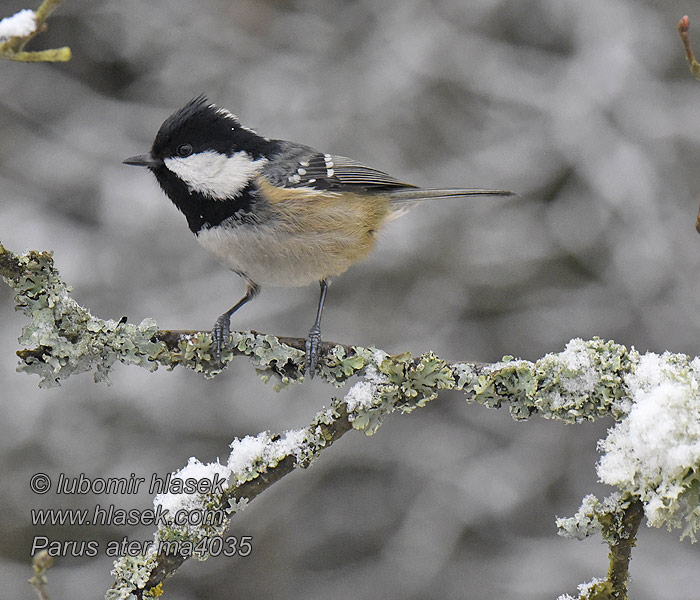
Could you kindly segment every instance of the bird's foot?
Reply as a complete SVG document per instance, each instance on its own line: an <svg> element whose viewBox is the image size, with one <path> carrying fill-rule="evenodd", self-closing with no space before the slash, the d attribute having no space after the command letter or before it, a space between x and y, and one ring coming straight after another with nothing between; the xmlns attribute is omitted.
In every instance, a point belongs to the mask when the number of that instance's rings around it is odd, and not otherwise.
<svg viewBox="0 0 700 600"><path fill-rule="evenodd" d="M230 335L230 315L226 314L222 314L216 321L212 333L214 356L219 363L221 363L222 350L225 348L229 341Z"/></svg>
<svg viewBox="0 0 700 600"><path fill-rule="evenodd" d="M314 326L309 332L305 347L306 351L305 364L305 371L309 376L312 380L318 367L318 362L321 344L321 334L320 327Z"/></svg>

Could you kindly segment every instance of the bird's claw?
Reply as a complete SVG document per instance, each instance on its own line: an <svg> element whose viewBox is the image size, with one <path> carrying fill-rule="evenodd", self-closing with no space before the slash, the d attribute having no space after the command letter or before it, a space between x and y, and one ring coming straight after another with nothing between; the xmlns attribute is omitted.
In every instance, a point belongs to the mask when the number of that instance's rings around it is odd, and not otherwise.
<svg viewBox="0 0 700 600"><path fill-rule="evenodd" d="M217 361L221 363L222 350L228 343L230 335L230 316L225 314L219 317L215 323L212 333L214 355Z"/></svg>
<svg viewBox="0 0 700 600"><path fill-rule="evenodd" d="M305 371L309 376L312 380L318 367L318 362L321 343L321 332L319 327L314 326L309 332L305 347L306 351L305 364Z"/></svg>

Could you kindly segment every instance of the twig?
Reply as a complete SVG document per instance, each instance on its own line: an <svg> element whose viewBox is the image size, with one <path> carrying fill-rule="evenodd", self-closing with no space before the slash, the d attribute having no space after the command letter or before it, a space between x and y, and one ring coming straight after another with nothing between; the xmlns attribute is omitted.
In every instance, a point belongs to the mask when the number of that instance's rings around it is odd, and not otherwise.
<svg viewBox="0 0 700 600"><path fill-rule="evenodd" d="M678 31L685 50L686 58L691 72L696 78L700 79L700 63L695 58L690 43L688 33L690 25L689 18L686 14L680 20L677 26Z"/></svg>
<svg viewBox="0 0 700 600"><path fill-rule="evenodd" d="M698 79L700 79L700 63L695 58L690 43L688 33L690 25L689 18L686 14L680 20L677 26L679 34L685 50L686 58L690 68L691 73ZM700 207L698 213L696 220L696 231L700 234Z"/></svg>
<svg viewBox="0 0 700 600"><path fill-rule="evenodd" d="M619 523L615 522L611 525L603 528L603 535L609 545L609 568L607 578L612 588L611 600L627 600L628 595L629 568L632 549L635 545L637 532L644 514L643 503L635 498L622 512L622 517Z"/></svg>
<svg viewBox="0 0 700 600"><path fill-rule="evenodd" d="M609 568L605 579L595 578L589 582L578 586L579 594L575 599L568 595L561 596L566 600L628 600L629 571L632 549L636 543L636 535L644 513L644 504L636 495L614 493L602 502L592 495L585 496L581 507L574 517L557 519L560 535L570 538L580 539L600 533L609 547Z"/></svg>
<svg viewBox="0 0 700 600"><path fill-rule="evenodd" d="M39 51L25 51L26 45L39 33L47 30L47 21L52 12L59 6L62 0L44 0L35 13L35 18L36 26L33 32L28 35L23 37L15 36L4 42L0 43L0 59L5 59L23 62L65 62L71 60L71 51L69 47L64 47Z"/></svg>
<svg viewBox="0 0 700 600"><path fill-rule="evenodd" d="M47 582L46 573L53 564L54 560L45 549L34 556L32 563L33 564L34 576L27 581L32 585L40 600L49 600L49 595L47 589Z"/></svg>

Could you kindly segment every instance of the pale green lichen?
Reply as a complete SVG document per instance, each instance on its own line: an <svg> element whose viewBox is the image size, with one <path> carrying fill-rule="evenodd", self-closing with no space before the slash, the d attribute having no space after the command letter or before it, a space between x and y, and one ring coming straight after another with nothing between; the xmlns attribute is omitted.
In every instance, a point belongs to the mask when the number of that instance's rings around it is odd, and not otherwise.
<svg viewBox="0 0 700 600"><path fill-rule="evenodd" d="M432 353L427 353L414 360L409 353L393 356L375 350L365 372L365 378L353 385L344 398L353 428L363 431L366 435L373 435L381 425L385 416L396 410L408 413L436 398L439 390L453 388L455 384L455 374L447 363Z"/></svg>
<svg viewBox="0 0 700 600"><path fill-rule="evenodd" d="M321 359L320 376L338 386L354 376L360 376L341 402L320 414L295 446L294 465L305 466L333 439L332 428L345 409L352 427L371 435L380 427L385 416L394 411L410 412L434 399L441 389L462 389L470 400L495 408L507 403L514 418L523 420L535 414L574 423L610 415L619 421L601 447L605 453L599 464L599 477L628 495L641 498L650 524L682 528L682 535L694 539L700 523L700 360L672 354L642 356L612 341L571 339L563 352L549 354L534 363L508 356L494 365L448 364L430 352L414 360L410 354L391 356L374 349L335 347ZM33 252L7 260L7 253L0 245L0 257L7 282L15 289L17 306L33 319L23 330L21 342L36 347L19 353L23 360L19 370L40 374L42 386L53 385L75 372L94 371L96 381L106 380L113 363L119 361L153 369L160 363L172 368L179 363L211 377L217 374L222 366L211 357L211 335L207 332L182 337L173 351L155 339L157 325L149 319L137 325L97 319L69 297L70 288L60 279L50 254ZM276 337L248 332L235 332L223 356L224 364L240 354L248 356L263 380L276 379L276 390L302 379L304 352L281 344ZM272 438L264 441L265 451L249 466L245 481L253 480L288 456ZM562 521L562 528L578 534L593 532L612 509L587 507L576 521ZM22 268L13 270L12 259Z"/></svg>
<svg viewBox="0 0 700 600"><path fill-rule="evenodd" d="M556 523L559 535L571 539L583 540L587 537L600 533L609 545L615 545L628 536L623 520L625 516L625 511L629 509L632 498L629 494L624 494L620 492L614 492L601 501L593 494L585 496L579 509L573 517L557 518Z"/></svg>
<svg viewBox="0 0 700 600"><path fill-rule="evenodd" d="M415 362L409 352L397 356L385 358L379 365L379 371L388 377L387 382L381 385L381 393L403 412L410 412L436 398L440 389L452 389L455 385L454 373L444 360L440 359L432 351L424 354Z"/></svg>
<svg viewBox="0 0 700 600"><path fill-rule="evenodd" d="M557 518L556 523L559 535L566 538L581 540L598 533L602 530L602 526L598 518L601 507L601 503L595 495L589 494L583 498L582 504L573 517Z"/></svg>
<svg viewBox="0 0 700 600"><path fill-rule="evenodd" d="M159 554L188 554L200 560L206 560L209 555L209 540L222 536L227 528L230 518L224 496L231 475L230 468L217 462L204 464L192 456L188 461L187 465L165 478L161 492L154 498L153 505L158 518L158 528L154 536L155 543ZM185 486L186 481L190 484L189 491ZM173 481L182 483L173 485Z"/></svg>
<svg viewBox="0 0 700 600"><path fill-rule="evenodd" d="M370 348L352 347L353 353L348 354L345 348L340 345L335 345L323 358L320 365L320 373L322 378L326 381L331 383L337 387L341 386L352 376L358 373L370 362L372 354L377 350Z"/></svg>
<svg viewBox="0 0 700 600"><path fill-rule="evenodd" d="M184 335L178 341L177 349L169 353L167 357L161 355L161 361L173 368L179 364L202 374L206 378L212 378L221 373L225 365L239 355L248 356L262 381L266 383L272 378L276 381L275 390L278 391L293 383L301 381L304 352L281 343L275 336L243 331L232 333L228 344L223 347L220 361L212 357L212 335L208 332Z"/></svg>
<svg viewBox="0 0 700 600"><path fill-rule="evenodd" d="M180 364L210 378L220 373L224 365L239 354L247 355L264 381L275 378L277 390L302 379L304 352L280 343L276 337L248 332L234 332L220 362L212 357L212 336L207 332L182 336L175 349L169 350L163 342L157 340L158 327L153 319L146 319L138 325L96 318L70 297L71 288L64 283L54 265L51 253L30 252L19 256L12 255L0 245L0 257L9 267L2 272L9 274L4 279L16 292L16 305L33 320L24 329L19 341L34 348L18 352L22 361L17 370L39 375L41 387L55 386L72 374L92 371L96 382L109 382L108 375L115 362L138 365L154 371L161 363L171 369ZM362 356L344 357L335 350L326 372L342 380L361 368Z"/></svg>
<svg viewBox="0 0 700 600"><path fill-rule="evenodd" d="M151 340L158 328L153 320L147 319L138 325L97 319L69 296L70 288L63 282L54 266L51 253L32 252L16 257L23 270L18 278L4 278L15 290L17 307L33 319L24 329L19 340L22 344L35 346L34 350L18 352L23 360L17 370L40 375L40 387L57 386L61 380L75 373L94 371L95 381L108 381L108 374L113 364L118 361L141 366L153 370L157 367L156 358L165 349L163 344Z"/></svg>
<svg viewBox="0 0 700 600"><path fill-rule="evenodd" d="M619 414L619 402L625 393L621 384L622 378L632 365L626 347L596 338L589 341L575 339L570 341L563 352L549 354L534 363L506 357L500 362L485 366L480 371L468 364L455 364L456 388L465 390L470 400L491 408L498 408L504 403L508 403L511 414L517 420L527 419L534 414L571 423L595 419L600 417Z"/></svg>
<svg viewBox="0 0 700 600"><path fill-rule="evenodd" d="M221 370L221 366L214 361L211 352L212 338L210 333L205 332L200 334L189 334L179 339L176 351L171 351L169 357L171 364L168 366L172 369L179 364L185 365L196 372L204 374L205 377L212 377Z"/></svg>
<svg viewBox="0 0 700 600"><path fill-rule="evenodd" d="M301 381L301 372L305 353L300 350L281 344L275 336L254 334L250 332L232 332L232 348L249 357L262 381L267 383L273 376L276 382L274 390L279 391L293 383ZM229 349L228 353L224 354L224 361L232 359L233 355Z"/></svg>
<svg viewBox="0 0 700 600"><path fill-rule="evenodd" d="M340 411L340 403L336 401L331 407L320 410L309 426L301 429L292 429L276 436L265 430L256 436L247 436L242 439L237 438L232 442L228 465L231 471L231 487L235 488L266 473L288 457L294 457L294 467L308 467L317 456L319 452L333 441L332 427L346 414Z"/></svg>
<svg viewBox="0 0 700 600"><path fill-rule="evenodd" d="M622 377L630 368L629 352L623 345L595 338L587 342L577 338L570 341L562 353L548 354L536 363L537 387L536 409L547 418L555 418L570 422L579 422L594 419L616 413L616 403L624 394L624 390L620 384Z"/></svg>
<svg viewBox="0 0 700 600"><path fill-rule="evenodd" d="M248 498L242 498L238 499L234 497L229 497L225 509L224 509L229 517L231 517L237 513L245 509L249 502Z"/></svg>
<svg viewBox="0 0 700 600"><path fill-rule="evenodd" d="M534 404L537 382L535 376L535 367L532 363L522 360L515 360L508 356L502 361L485 367L479 375L471 377L469 381L471 387L465 387L461 384L462 389L468 392L468 399L479 403L490 408L500 408L503 402L508 402L511 413L515 419L527 419L536 411ZM466 378L462 367L460 375L460 382Z"/></svg>
<svg viewBox="0 0 700 600"><path fill-rule="evenodd" d="M157 560L154 546L152 546L152 551L146 555L130 556L123 556L115 560L113 569L111 573L115 578L115 584L105 593L105 600L136 600L138 590L143 590L150 577L152 571L157 565Z"/></svg>
<svg viewBox="0 0 700 600"><path fill-rule="evenodd" d="M477 383L479 375L478 370L471 363L456 363L451 365L455 376L455 390L472 390Z"/></svg>
<svg viewBox="0 0 700 600"><path fill-rule="evenodd" d="M636 535L642 514L639 500L627 494L615 492L601 502L594 495L589 495L584 498L581 507L574 517L557 520L560 535L579 540L600 532L609 549L609 567L606 579L595 578L590 582L578 586L579 593L576 599L567 594L560 596L560 600L609 600L615 598L626 599L629 580L629 564L631 551L636 542Z"/></svg>
<svg viewBox="0 0 700 600"><path fill-rule="evenodd" d="M608 600L615 597L613 587L610 581L597 578L594 578L589 582L578 585L578 594L576 597L566 594L559 596L557 600Z"/></svg>
<svg viewBox="0 0 700 600"><path fill-rule="evenodd" d="M180 542L186 542L196 548L203 541L223 535L229 525L231 513L227 512L225 508L221 508L222 494L191 494L187 504L181 508L182 514L187 514L194 520L188 523L183 519L179 522L175 522L175 514L169 514L159 526L154 536L157 545L161 542L178 542L172 546L178 550L181 546ZM208 552L197 552L197 558L204 561L208 556Z"/></svg>

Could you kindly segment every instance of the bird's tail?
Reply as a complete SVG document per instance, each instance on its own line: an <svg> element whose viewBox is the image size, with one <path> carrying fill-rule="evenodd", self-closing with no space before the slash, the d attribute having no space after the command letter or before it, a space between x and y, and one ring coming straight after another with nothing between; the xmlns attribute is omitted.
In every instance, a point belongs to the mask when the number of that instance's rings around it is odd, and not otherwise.
<svg viewBox="0 0 700 600"><path fill-rule="evenodd" d="M488 196L504 197L515 196L516 194L510 191L502 190L474 189L461 189L457 188L451 189L434 189L412 188L392 190L391 194L392 200L398 203L411 203L416 201L434 199L443 199L461 197Z"/></svg>

